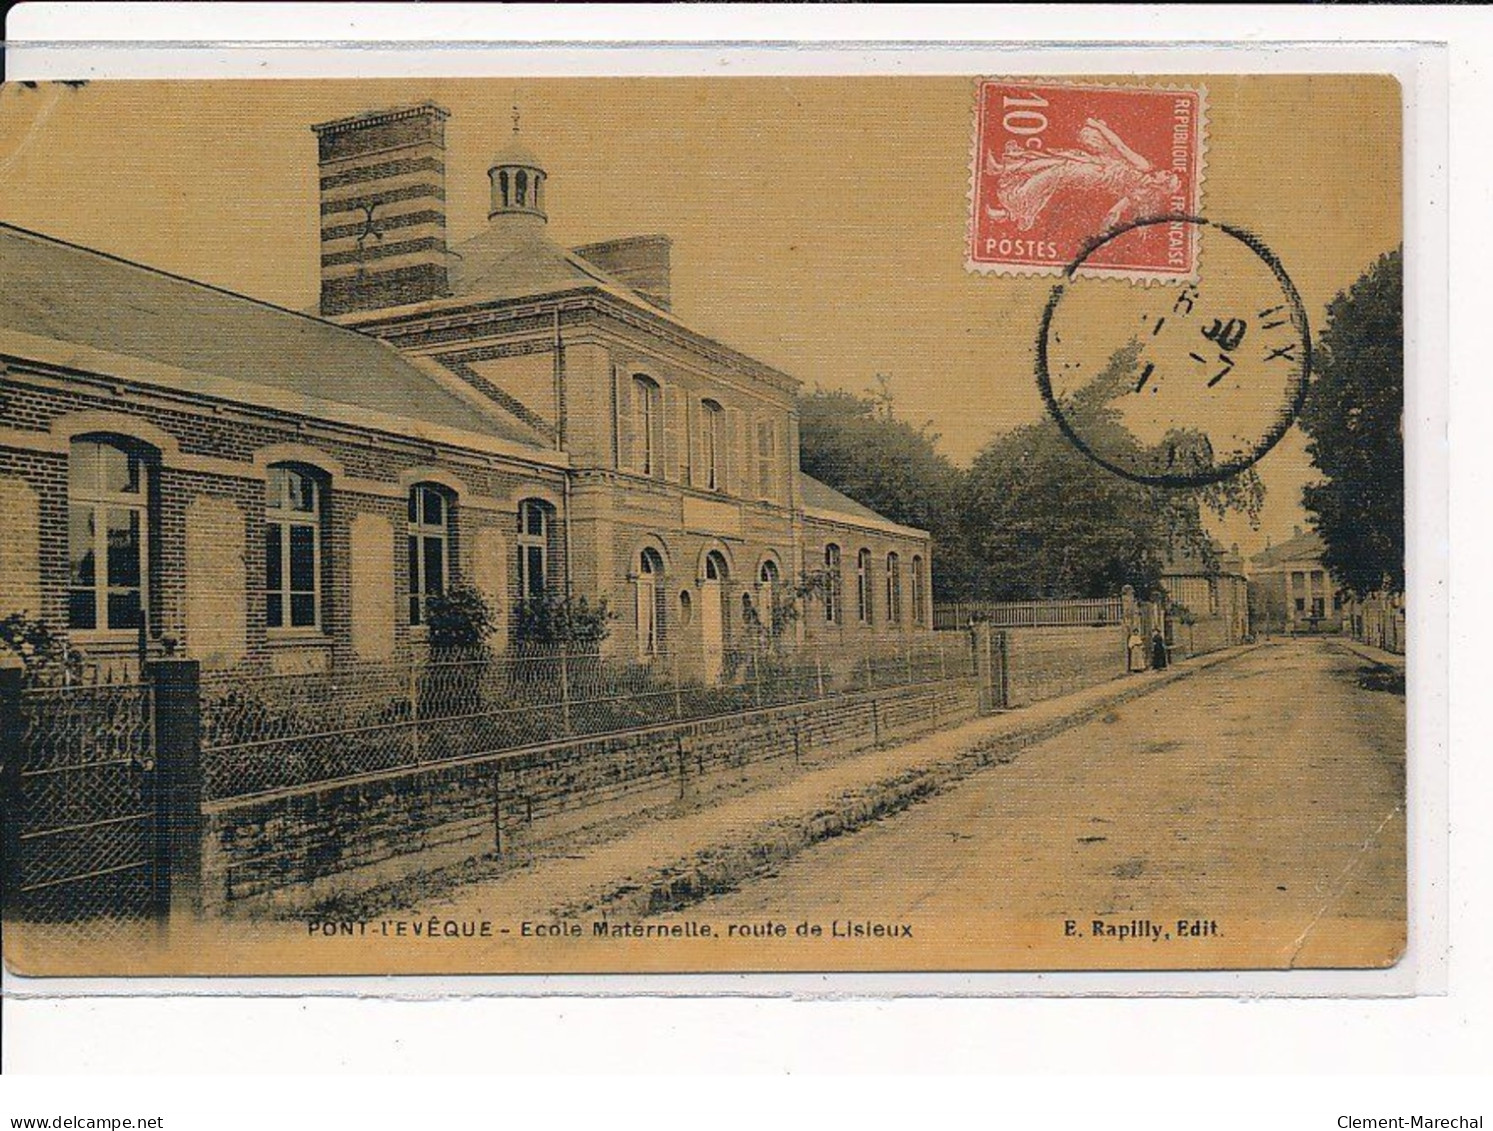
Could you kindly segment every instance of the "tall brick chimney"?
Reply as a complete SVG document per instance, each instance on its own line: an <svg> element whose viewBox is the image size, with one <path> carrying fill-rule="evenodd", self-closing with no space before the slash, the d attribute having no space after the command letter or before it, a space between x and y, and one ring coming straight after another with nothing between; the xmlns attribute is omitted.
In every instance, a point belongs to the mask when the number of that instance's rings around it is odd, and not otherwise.
<svg viewBox="0 0 1493 1131"><path fill-rule="evenodd" d="M449 112L432 102L366 113L312 126L318 140L321 206L321 313L327 316L422 301L448 294L446 237L444 124Z"/></svg>

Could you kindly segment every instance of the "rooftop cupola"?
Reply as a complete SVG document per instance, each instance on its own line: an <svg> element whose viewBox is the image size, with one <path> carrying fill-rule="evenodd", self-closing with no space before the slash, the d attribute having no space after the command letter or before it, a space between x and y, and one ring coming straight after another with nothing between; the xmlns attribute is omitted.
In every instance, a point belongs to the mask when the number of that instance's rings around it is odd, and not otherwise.
<svg viewBox="0 0 1493 1131"><path fill-rule="evenodd" d="M539 159L520 142L518 112L515 106L513 117L513 134L509 142L494 159L489 169L491 192L490 221L503 217L535 217L541 224L548 219L544 210L547 174Z"/></svg>

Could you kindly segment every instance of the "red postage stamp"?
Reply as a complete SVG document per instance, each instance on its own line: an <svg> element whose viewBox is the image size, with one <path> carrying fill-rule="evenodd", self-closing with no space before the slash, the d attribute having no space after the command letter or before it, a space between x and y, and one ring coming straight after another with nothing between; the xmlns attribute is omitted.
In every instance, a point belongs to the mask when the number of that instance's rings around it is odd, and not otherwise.
<svg viewBox="0 0 1493 1131"><path fill-rule="evenodd" d="M977 85L967 268L975 271L1027 275L1056 274L1080 256L1090 242L1133 223L1168 215L1199 215L1205 151L1206 93L1201 87L1131 86L983 79ZM1144 279L1186 279L1195 273L1198 253L1197 226L1180 222L1139 227L1105 243L1083 261L1083 272Z"/></svg>

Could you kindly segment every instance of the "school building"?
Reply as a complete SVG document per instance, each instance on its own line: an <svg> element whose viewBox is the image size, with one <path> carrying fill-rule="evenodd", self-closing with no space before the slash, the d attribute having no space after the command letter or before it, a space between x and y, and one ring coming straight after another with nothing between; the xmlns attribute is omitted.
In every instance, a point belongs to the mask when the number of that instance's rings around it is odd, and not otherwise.
<svg viewBox="0 0 1493 1131"><path fill-rule="evenodd" d="M735 647L826 645L852 653L894 648L932 628L928 534L892 522L800 472L796 379L695 331L671 313L669 238L650 234L568 249L547 238L548 175L541 159L516 143L493 158L483 191L491 203L486 230L451 247L446 240L445 109L428 102L314 125L306 158L320 162L320 312L300 313L11 226L0 229L0 616L21 611L59 630L97 668L130 672L143 656L186 655L211 667L310 672L419 654L429 602L460 580L480 590L499 613L494 647L511 647L520 603L604 598L615 612L607 652L644 663L669 654L705 680L719 677Z"/></svg>

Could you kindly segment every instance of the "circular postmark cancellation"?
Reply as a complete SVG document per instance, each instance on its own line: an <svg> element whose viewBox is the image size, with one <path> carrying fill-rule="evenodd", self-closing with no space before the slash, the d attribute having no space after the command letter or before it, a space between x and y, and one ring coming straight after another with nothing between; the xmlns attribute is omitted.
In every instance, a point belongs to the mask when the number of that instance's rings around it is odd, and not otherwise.
<svg viewBox="0 0 1493 1131"><path fill-rule="evenodd" d="M1306 312L1297 290L1276 256L1253 233L1191 215L1167 215L1133 221L1094 239L1067 265L1045 308L1036 347L1037 381L1044 401L1063 433L1085 454L1116 475L1144 484L1177 488L1201 487L1233 477L1254 464L1284 436L1304 404L1311 373L1311 338ZM1084 267L1094 256L1127 241L1181 241L1194 247L1204 228L1210 232L1207 273L1177 286L1139 286L1085 274Z"/></svg>

